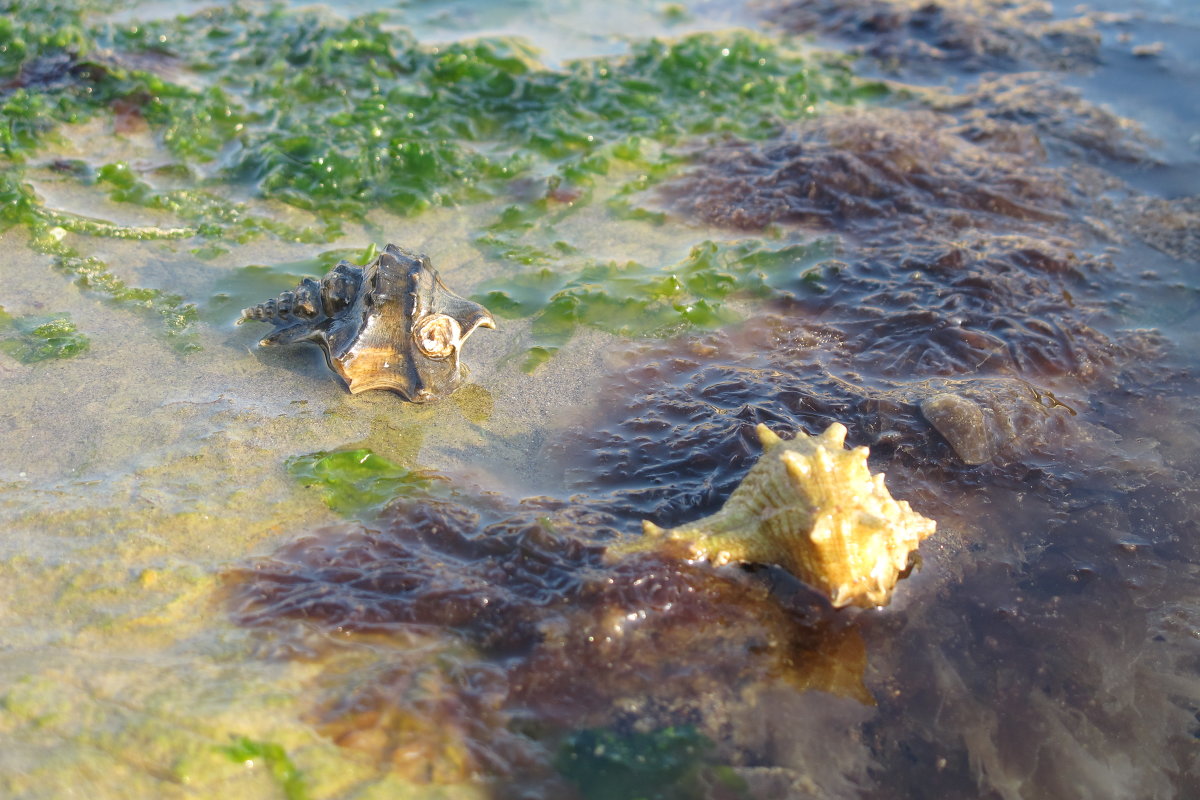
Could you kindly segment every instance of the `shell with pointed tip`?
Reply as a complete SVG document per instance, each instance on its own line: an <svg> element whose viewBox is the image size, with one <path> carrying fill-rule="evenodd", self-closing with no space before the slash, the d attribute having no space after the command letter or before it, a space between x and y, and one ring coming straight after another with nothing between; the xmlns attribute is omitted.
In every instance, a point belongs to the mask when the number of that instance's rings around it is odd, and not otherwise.
<svg viewBox="0 0 1200 800"><path fill-rule="evenodd" d="M483 306L453 294L445 287L427 257L389 244L371 263L361 267L342 260L323 279L305 278L297 288L244 311L239 322L254 320L272 323L276 329L260 341L260 347L306 341L320 345L329 366L344 380L352 393L375 389L391 389L412 402L427 402L451 393L464 379L459 357L462 344L479 327L495 328L494 319Z"/></svg>
<svg viewBox="0 0 1200 800"><path fill-rule="evenodd" d="M669 539L685 544L690 558L706 558L718 565L732 561L778 564L828 596L835 607L850 605L871 606L886 604L901 573L907 569L910 553L935 530L936 523L912 510L907 502L894 500L885 485L884 474L871 474L867 464L868 448L845 449L846 427L834 422L822 435L812 438L800 432L795 439L784 441L761 423L756 430L765 451L717 514L667 531L644 521L645 538L626 550L650 549Z"/></svg>

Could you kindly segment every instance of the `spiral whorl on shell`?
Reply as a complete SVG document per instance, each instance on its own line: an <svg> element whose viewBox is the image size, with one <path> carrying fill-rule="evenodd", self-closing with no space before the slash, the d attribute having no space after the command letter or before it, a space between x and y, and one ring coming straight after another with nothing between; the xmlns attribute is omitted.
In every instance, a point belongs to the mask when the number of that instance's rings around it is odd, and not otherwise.
<svg viewBox="0 0 1200 800"><path fill-rule="evenodd" d="M643 522L645 537L625 550L653 549L667 539L687 545L689 558L706 558L718 566L731 561L778 564L828 596L835 607L885 605L900 574L907 569L910 553L934 531L937 523L913 511L907 502L894 500L885 485L885 475L869 473L867 447L844 449L846 427L835 422L822 434L812 438L800 431L795 439L785 441L761 424L756 429L765 451L717 514L666 531L647 521Z"/></svg>
<svg viewBox="0 0 1200 800"><path fill-rule="evenodd" d="M332 318L353 303L361 277L361 271L344 262L339 264L319 281L308 276L293 290L285 291L278 296L243 311L242 320L256 320L270 323L280 329L259 342L265 346L276 343L272 339L292 325L322 318Z"/></svg>

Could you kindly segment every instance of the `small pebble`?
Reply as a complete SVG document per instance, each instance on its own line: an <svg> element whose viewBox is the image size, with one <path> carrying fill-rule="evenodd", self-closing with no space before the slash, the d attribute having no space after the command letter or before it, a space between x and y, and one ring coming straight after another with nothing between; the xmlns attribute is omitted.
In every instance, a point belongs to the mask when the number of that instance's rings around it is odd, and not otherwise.
<svg viewBox="0 0 1200 800"><path fill-rule="evenodd" d="M962 461L969 465L983 464L991 460L995 454L990 442L982 408L979 404L958 394L942 393L923 400L920 407L923 415L950 444Z"/></svg>

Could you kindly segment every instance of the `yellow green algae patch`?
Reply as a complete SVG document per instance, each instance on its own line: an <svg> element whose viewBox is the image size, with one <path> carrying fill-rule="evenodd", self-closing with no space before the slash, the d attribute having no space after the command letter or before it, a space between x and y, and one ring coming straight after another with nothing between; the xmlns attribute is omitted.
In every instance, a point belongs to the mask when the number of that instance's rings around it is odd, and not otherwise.
<svg viewBox="0 0 1200 800"><path fill-rule="evenodd" d="M9 743L0 772L0 795L63 794L85 785L97 797L277 796L282 790L270 767L233 762L223 750L242 737L283 748L312 798L474 796L479 789L451 780L448 787L417 786L362 753L348 751L310 727L315 664L281 659L271 642L231 624L220 602L220 570L301 531L344 522L324 500L331 491L337 510L362 517L392 492L415 463L463 463L481 453L501 466L525 458L511 429L529 430L507 406L498 414L488 389L470 386L435 408L414 407L387 393L353 399L301 353L283 360L291 369L261 363L246 352L254 332L203 325L197 332L205 346L182 362L164 343L72 289L60 293L33 274L38 256L19 246L0 272L25 294L17 315L53 301L74 319L88 319L94 347L88 356L26 366L0 352L0 368L20 375L6 396L14 426L4 435L4 470L0 475L0 575L8 599L0 608L8 648L0 659L0 678L13 713L0 713L0 738ZM317 653L322 670L339 657ZM247 341L230 346L230 335Z"/></svg>
<svg viewBox="0 0 1200 800"><path fill-rule="evenodd" d="M252 767L258 762L262 763L278 784L287 800L308 800L309 796L303 775L296 767L284 748L275 743L256 741L243 736L237 738L233 744L219 748L228 756L231 761Z"/></svg>
<svg viewBox="0 0 1200 800"><path fill-rule="evenodd" d="M8 742L0 774L0 795L60 796L84 784L97 796L187 797L191 796L262 797L285 791L288 797L366 796L378 780L404 797L429 794L395 779L369 760L355 758L301 722L308 709L313 665L272 659L268 643L229 626L218 606L218 582L211 563L240 558L248 547L319 517L320 504L308 506L283 475L259 485L253 495L230 493L183 514L140 509L141 503L104 508L93 502L73 511L50 509L13 516L5 507L8 547L33 533L49 542L0 559L0 574L10 601L0 608L8 645L0 661L0 738ZM152 496L185 474L159 469L142 471L134 496ZM251 758L247 741L257 744L262 754ZM276 462L267 471L283 473Z"/></svg>
<svg viewBox="0 0 1200 800"><path fill-rule="evenodd" d="M573 272L546 267L485 283L473 296L497 315L510 318L532 317L533 345L524 363L529 370L552 356L582 326L592 326L626 338L663 337L694 330L712 330L745 318L734 303L752 298L760 300L786 293L815 263L830 252L829 243L796 244L773 248L760 241L706 242L694 246L683 261L662 267L647 267L632 261L591 264Z"/></svg>
<svg viewBox="0 0 1200 800"><path fill-rule="evenodd" d="M70 358L86 351L90 343L88 337L77 329L67 314L13 318L0 307L0 349L25 364L53 359Z"/></svg>
<svg viewBox="0 0 1200 800"><path fill-rule="evenodd" d="M23 225L28 229L32 248L49 256L57 269L74 279L77 286L102 297L119 306L139 310L162 321L168 340L184 353L197 347L191 328L197 317L196 307L176 294L158 289L134 287L115 275L104 261L94 256L86 256L62 241L70 229L86 235L103 235L129 233L128 229L108 225L101 230L87 221L46 210L29 185L18 182L13 175L0 174L0 204L5 208L0 213L0 233L16 225ZM162 238L155 234L132 235L127 238ZM172 235L165 238L180 238Z"/></svg>
<svg viewBox="0 0 1200 800"><path fill-rule="evenodd" d="M389 461L367 449L334 452L319 452L295 457L287 461L287 472L303 486L319 488L327 505L336 512L346 515L368 513L398 497L425 492L434 486L433 479Z"/></svg>

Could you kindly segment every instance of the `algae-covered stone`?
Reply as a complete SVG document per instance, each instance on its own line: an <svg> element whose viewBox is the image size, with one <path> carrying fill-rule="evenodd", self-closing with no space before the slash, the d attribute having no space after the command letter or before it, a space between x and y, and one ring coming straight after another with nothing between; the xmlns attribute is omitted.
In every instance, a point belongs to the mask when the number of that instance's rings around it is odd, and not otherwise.
<svg viewBox="0 0 1200 800"><path fill-rule="evenodd" d="M983 411L977 402L953 393L940 393L921 402L921 410L926 419L946 438L963 462L969 465L977 465L989 461L994 455L994 449L988 439Z"/></svg>

